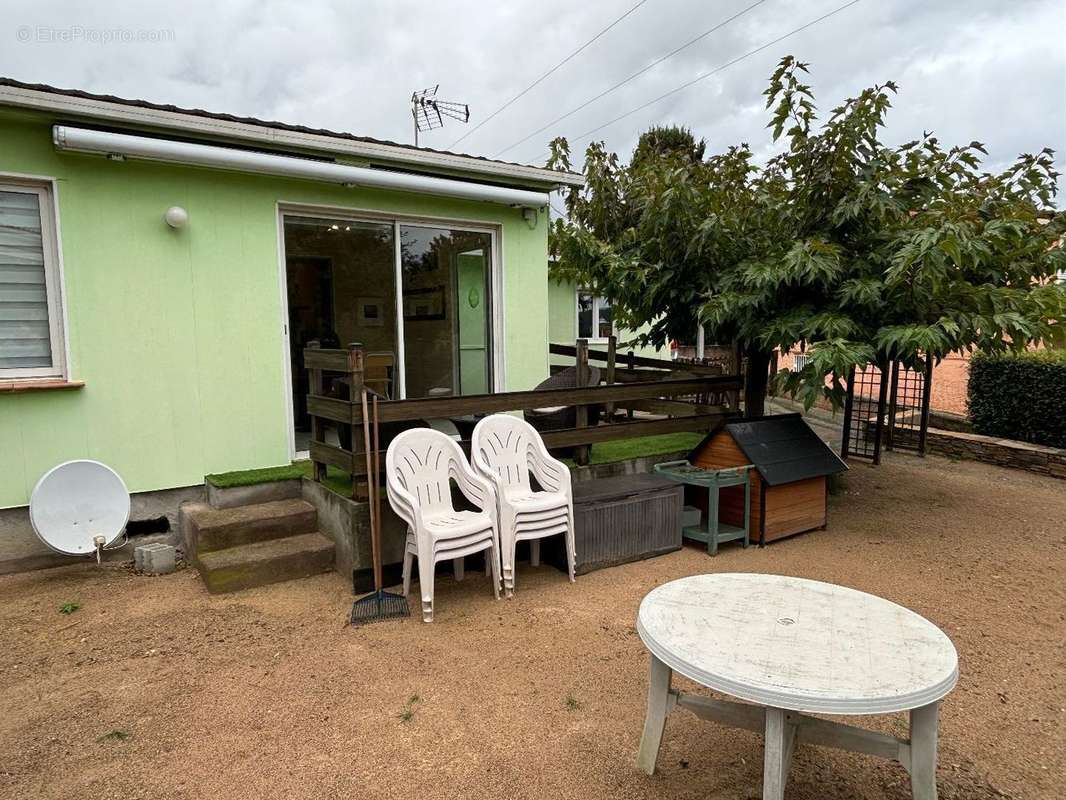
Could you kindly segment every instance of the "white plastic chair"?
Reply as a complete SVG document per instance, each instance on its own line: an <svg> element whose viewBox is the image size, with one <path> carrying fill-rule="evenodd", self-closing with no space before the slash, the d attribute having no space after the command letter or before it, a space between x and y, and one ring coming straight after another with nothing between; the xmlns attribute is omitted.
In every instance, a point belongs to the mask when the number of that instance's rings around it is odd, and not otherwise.
<svg viewBox="0 0 1066 800"><path fill-rule="evenodd" d="M434 569L437 561L454 560L457 579L462 579L463 557L486 549L486 572L491 575L495 598L499 598L500 581L498 519L495 492L491 484L471 468L459 446L446 435L432 429L420 428L402 432L389 445L386 456L386 479L387 495L394 511L409 525L403 565L403 590L405 597L410 591L412 560L417 556L424 623L433 621ZM454 480L461 491L481 511L456 511L452 505L450 480Z"/></svg>
<svg viewBox="0 0 1066 800"><path fill-rule="evenodd" d="M532 565L539 565L539 544L543 537L564 534L570 580L575 582L574 520L570 471L564 464L549 454L538 432L527 422L511 415L497 414L484 418L476 425L472 436L471 451L473 466L493 483L499 508L499 523L504 587L507 596L512 596L515 582L515 549L518 541L530 540ZM541 491L531 490L530 473L542 487Z"/></svg>

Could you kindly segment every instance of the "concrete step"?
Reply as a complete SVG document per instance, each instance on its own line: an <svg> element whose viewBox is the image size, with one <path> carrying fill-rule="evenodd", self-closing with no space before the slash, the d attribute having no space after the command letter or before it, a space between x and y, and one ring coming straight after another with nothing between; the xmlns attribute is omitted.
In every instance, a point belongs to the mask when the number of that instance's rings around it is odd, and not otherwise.
<svg viewBox="0 0 1066 800"><path fill-rule="evenodd" d="M330 571L334 561L334 543L321 533L313 532L292 536L265 540L200 554L198 566L203 579L210 593L225 593L313 575Z"/></svg>
<svg viewBox="0 0 1066 800"><path fill-rule="evenodd" d="M269 502L223 509L217 509L201 506L189 511L187 521L187 536L191 559L196 560L208 553L248 544L316 531L318 527L316 510L312 505L301 499L285 499Z"/></svg>
<svg viewBox="0 0 1066 800"><path fill-rule="evenodd" d="M208 504L217 509L223 509L301 497L302 478L274 481L260 484L222 488L215 486L210 481L206 482Z"/></svg>

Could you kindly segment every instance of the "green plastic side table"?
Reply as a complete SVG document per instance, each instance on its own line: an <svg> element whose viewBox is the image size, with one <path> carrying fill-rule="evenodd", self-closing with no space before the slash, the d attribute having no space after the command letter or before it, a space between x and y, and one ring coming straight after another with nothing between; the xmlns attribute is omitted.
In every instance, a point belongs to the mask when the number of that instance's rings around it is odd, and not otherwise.
<svg viewBox="0 0 1066 800"><path fill-rule="evenodd" d="M719 543L742 540L745 548L749 546L750 504L750 476L751 464L715 470L699 468L684 460L660 463L654 466L654 471L676 482L706 488L708 493L708 510L705 525L687 526L682 530L685 537L706 543L709 555L716 556ZM744 485L744 523L742 527L721 523L718 518L720 488Z"/></svg>

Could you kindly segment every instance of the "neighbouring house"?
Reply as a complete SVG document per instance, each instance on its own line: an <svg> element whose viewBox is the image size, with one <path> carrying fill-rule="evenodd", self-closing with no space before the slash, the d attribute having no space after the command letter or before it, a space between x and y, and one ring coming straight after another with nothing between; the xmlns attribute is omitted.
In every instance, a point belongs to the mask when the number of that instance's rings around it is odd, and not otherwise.
<svg viewBox="0 0 1066 800"><path fill-rule="evenodd" d="M948 412L963 416L967 416L967 394L969 371L970 353L965 351L951 353L934 365L930 402L932 410ZM799 348L794 348L788 352L779 355L778 368L798 371L806 365L808 356Z"/></svg>
<svg viewBox="0 0 1066 800"><path fill-rule="evenodd" d="M31 554L35 546L25 508L38 477L64 459L95 458L118 470L134 494L173 508L188 487L201 487L206 474L289 463L308 441L302 350L312 339L340 346L356 341L394 363L389 394L401 398L532 388L548 374L549 282L547 276L548 191L582 183L582 176L302 127L0 79L0 510L0 560Z"/></svg>
<svg viewBox="0 0 1066 800"><path fill-rule="evenodd" d="M654 358L669 358L670 354L667 348L642 347L630 343L638 334L616 325L609 300L570 281L561 281L548 277L548 337L551 344L573 345L577 338L589 339L590 348L605 348L608 336L616 335L619 353L626 353L632 350L636 355ZM572 359L559 358L558 363L572 363Z"/></svg>

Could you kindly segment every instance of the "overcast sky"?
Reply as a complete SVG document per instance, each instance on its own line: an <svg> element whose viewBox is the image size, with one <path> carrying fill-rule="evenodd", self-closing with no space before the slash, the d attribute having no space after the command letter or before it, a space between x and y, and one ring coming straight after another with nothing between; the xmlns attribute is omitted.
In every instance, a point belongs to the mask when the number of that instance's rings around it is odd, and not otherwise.
<svg viewBox="0 0 1066 800"><path fill-rule="evenodd" d="M28 81L334 129L403 142L411 142L410 92L440 83L439 98L470 103L471 125L456 124L423 135L422 144L443 149L636 4L637 0L507 2L384 0L300 0L293 2L190 0L158 7L140 0L113 0L90 7L65 1L0 0L0 75ZM770 146L761 93L776 62L789 52L811 64L811 82L823 111L874 82L895 80L901 89L889 118L888 140L901 142L932 129L946 143L986 142L989 168L1002 167L1019 153L1055 147L1060 171L1066 172L1066 1L1060 0L862 1L593 134L610 148L628 155L639 133L652 124L683 123L706 139L711 153L743 140L764 155ZM455 147L459 151L541 164L553 135L577 137L842 6L847 0L767 0L620 88L516 147L509 146L691 39L751 6L756 0L648 0L563 67ZM590 138L572 142L581 151Z"/></svg>

